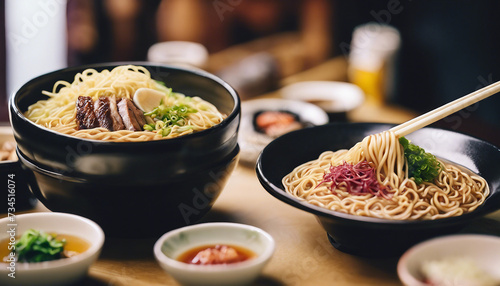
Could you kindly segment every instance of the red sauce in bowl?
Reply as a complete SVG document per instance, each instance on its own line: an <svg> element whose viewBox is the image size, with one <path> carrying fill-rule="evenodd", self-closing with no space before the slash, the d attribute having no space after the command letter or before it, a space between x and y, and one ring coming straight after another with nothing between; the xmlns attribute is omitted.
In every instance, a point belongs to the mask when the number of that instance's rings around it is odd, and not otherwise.
<svg viewBox="0 0 500 286"><path fill-rule="evenodd" d="M231 264L241 262L256 257L256 254L252 251L248 249L238 246L230 245L218 245L207 245L193 248L185 252L178 257L177 260L188 264L205 265Z"/></svg>

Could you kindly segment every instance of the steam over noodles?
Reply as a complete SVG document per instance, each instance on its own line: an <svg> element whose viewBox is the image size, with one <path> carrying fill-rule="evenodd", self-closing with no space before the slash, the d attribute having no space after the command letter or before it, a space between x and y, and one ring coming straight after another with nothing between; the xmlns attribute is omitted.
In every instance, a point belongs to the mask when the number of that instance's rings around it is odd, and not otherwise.
<svg viewBox="0 0 500 286"><path fill-rule="evenodd" d="M148 70L140 66L127 65L99 72L93 69L88 69L76 75L73 82L59 81L54 84L52 91L43 91L49 98L45 100L41 100L29 107L25 114L27 118L40 125L61 133L82 138L120 142L128 142L166 139L181 136L209 128L219 123L224 119L225 115L220 113L215 106L199 97L189 97L173 91L160 82L153 80ZM135 92L142 87L163 93L164 97L161 102L163 108L170 112L168 119L158 120L157 114L144 112L144 126L139 119L139 127L134 131L125 127L114 130L100 126L90 128L79 128L78 121L78 103L79 97L83 97L97 105L98 100L108 96L115 103L127 98L132 103ZM178 116L177 110L184 111L183 116ZM125 117L117 119L127 123ZM80 119L87 120L85 113ZM140 109L134 106L128 108Z"/></svg>
<svg viewBox="0 0 500 286"><path fill-rule="evenodd" d="M300 165L282 179L282 183L289 194L314 205L336 211L356 215L398 220L435 219L457 216L473 211L484 202L489 193L486 181L479 176L468 173L449 163L437 160L441 166L435 179L431 182L416 183L414 177L409 177L408 170L408 161L405 156L405 150L393 132L386 131L381 133L365 137L362 142L358 143L349 150L327 151L321 154L318 159ZM348 181L341 182L332 187L333 180L328 180L328 176L337 178L343 174L329 174L330 171L347 165L353 168L341 170L348 173L357 172L357 176L361 176L362 167L358 167L363 163L367 166L371 166L375 185L381 188L376 192L365 192L353 193L356 188L348 186ZM366 189L368 185L363 185L360 189Z"/></svg>

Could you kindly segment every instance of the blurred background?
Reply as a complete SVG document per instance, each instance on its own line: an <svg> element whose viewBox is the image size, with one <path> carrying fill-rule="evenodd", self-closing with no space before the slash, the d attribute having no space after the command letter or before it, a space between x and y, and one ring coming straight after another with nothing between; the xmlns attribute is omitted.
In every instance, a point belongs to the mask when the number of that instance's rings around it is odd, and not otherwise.
<svg viewBox="0 0 500 286"><path fill-rule="evenodd" d="M347 1L322 0L46 0L3 0L0 7L0 122L8 124L7 102L9 95L25 82L38 75L67 66L116 61L151 61L195 66L219 75L235 87L244 100L263 97L280 97L279 89L301 81L331 81L350 82L360 87L366 93L363 105L343 119L351 121L377 121L399 123L476 90L500 79L500 37L496 32L500 25L500 18L495 15L500 9L500 2L492 0L470 1L353 0ZM462 131L500 145L500 97L495 95L439 122L437 126ZM199 45L161 46L156 44L174 41L182 41Z"/></svg>

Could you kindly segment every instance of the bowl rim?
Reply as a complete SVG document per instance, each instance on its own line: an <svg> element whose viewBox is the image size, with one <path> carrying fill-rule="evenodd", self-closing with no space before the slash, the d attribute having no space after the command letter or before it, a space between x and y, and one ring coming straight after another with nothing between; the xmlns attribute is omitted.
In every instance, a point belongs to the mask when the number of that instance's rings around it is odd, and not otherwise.
<svg viewBox="0 0 500 286"><path fill-rule="evenodd" d="M57 137L63 138L66 140L81 141L88 142L105 146L118 146L131 145L136 146L153 144L156 142L180 142L194 138L205 136L205 134L213 133L228 126L239 115L241 108L241 100L236 90L225 81L213 74L198 68L156 63L143 61L126 61L122 62L107 62L68 67L52 71L35 77L26 82L12 93L8 101L9 111L9 118L12 125L13 112L21 120L25 123L49 133ZM86 69L90 68L100 70L108 69L109 70L121 65L133 65L145 67L151 72L151 69L159 69L164 68L177 71L190 73L202 77L207 78L223 87L230 94L234 101L234 105L231 113L218 124L204 130L190 134L173 138L162 140L156 140L132 142L121 142L107 141L77 137L61 133L35 123L24 116L17 103L17 99L20 91L33 83L55 74L63 72L72 72L76 75Z"/></svg>
<svg viewBox="0 0 500 286"><path fill-rule="evenodd" d="M299 100L294 99L278 98L255 98L257 99L252 99L242 102L242 117L246 115L249 116L253 116L256 110L259 109L263 111L272 110L270 111L279 110L285 110L295 112L297 112L297 115L302 116L299 111L294 111L294 109L299 109L299 105L305 106L312 111L314 111L318 119L319 124L313 123L316 125L327 124L329 120L326 112L318 106L311 103L306 102ZM248 109L244 110L246 106Z"/></svg>
<svg viewBox="0 0 500 286"><path fill-rule="evenodd" d="M87 218L77 215L60 212L38 212L34 213L28 213L16 215L16 225L18 219L36 217L40 217L46 219L50 219L53 217L60 217L75 221L79 221L91 227L98 238L94 241L89 241L90 247L84 252L72 257L37 263L22 263L16 262L16 269L21 269L25 271L35 271L50 268L57 268L64 267L70 264L77 264L86 260L100 252L104 244L105 239L105 235L101 227L93 221ZM0 224L9 222L9 217L0 218ZM0 262L0 266L8 265L8 263ZM1 267L2 269L6 269L6 267Z"/></svg>
<svg viewBox="0 0 500 286"><path fill-rule="evenodd" d="M176 229L168 232L161 236L156 242L154 246L154 253L155 257L159 263L178 270L205 273L235 271L253 267L265 263L270 259L274 252L276 245L275 241L271 235L260 228L246 224L227 222L210 222L208 223L201 223ZM211 229L214 228L224 228L238 230L248 230L257 232L260 236L265 238L266 242L264 251L254 259L250 259L245 261L232 264L216 265L196 265L184 263L176 260L169 257L161 251L162 246L166 240L183 232L187 232L197 230Z"/></svg>
<svg viewBox="0 0 500 286"><path fill-rule="evenodd" d="M347 112L353 110L362 105L366 98L366 96L362 89L353 83L342 81L320 80L312 80L310 81L301 81L289 84L281 88L279 91L283 98L295 100L304 100L308 98L301 94L297 93L297 90L312 87L325 91L335 90L337 88L351 89L351 94L346 101L345 97L337 96L335 93L322 96L314 96L308 95L310 99L313 98L328 100L338 100L349 103L345 108L333 108L327 112Z"/></svg>
<svg viewBox="0 0 500 286"><path fill-rule="evenodd" d="M441 236L429 239L421 242L413 246L404 252L402 256L399 259L397 265L397 272L399 279L403 282L410 283L407 285L414 285L423 286L428 285L419 280L413 275L409 271L408 263L413 256L423 250L430 248L435 248L447 243L451 241L470 240L475 240L484 243L490 242L496 244L500 245L500 237L494 235L488 234L470 234L454 234Z"/></svg>
<svg viewBox="0 0 500 286"><path fill-rule="evenodd" d="M287 133L269 143L260 154L255 167L258 179L261 184L267 192L276 198L289 205L317 216L320 218L333 219L360 225L374 225L375 227L386 226L397 226L402 229L406 228L411 229L424 229L433 224L446 224L447 226L463 224L473 219L488 214L494 210L486 210L479 208L472 212L455 217L442 218L435 220L394 220L379 218L354 215L331 210L310 204L297 198L290 196L281 186L277 186L270 181L264 174L262 163L262 158L266 151L278 142L298 133L307 132L306 128ZM345 126L350 125L365 126L385 125L389 127L395 124L366 122L358 122L356 123L330 123L325 125L309 127L308 130L318 128L331 128L335 126ZM467 134L453 130L433 127L423 127L426 129L440 130L459 134L488 145L496 149L500 152L500 149L491 143Z"/></svg>

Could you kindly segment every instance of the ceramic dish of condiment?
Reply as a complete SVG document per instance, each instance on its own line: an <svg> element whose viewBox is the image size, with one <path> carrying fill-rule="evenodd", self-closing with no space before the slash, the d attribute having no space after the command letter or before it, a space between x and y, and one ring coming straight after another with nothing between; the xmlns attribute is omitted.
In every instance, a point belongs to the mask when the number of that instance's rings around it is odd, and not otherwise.
<svg viewBox="0 0 500 286"><path fill-rule="evenodd" d="M458 285L493 286L500 285L500 237L490 235L468 234L459 234L440 237L425 241L414 246L404 253L398 263L397 269L400 280L407 286L450 285Z"/></svg>
<svg viewBox="0 0 500 286"><path fill-rule="evenodd" d="M89 268L99 257L105 239L104 232L95 222L80 216L64 213L40 212L5 217L0 220L0 244L8 247L0 247L2 259L0 263L0 285L28 285L35 286L48 285L52 286L69 284L78 282L86 276ZM21 262L20 256L21 248L28 249L28 243L22 243L33 239L39 241L38 245L46 249L45 254L52 253L50 258L39 258L41 251L35 250L25 254ZM63 251L57 252L57 258L54 250L62 241ZM47 249L48 240L54 240L51 244L51 248Z"/></svg>
<svg viewBox="0 0 500 286"><path fill-rule="evenodd" d="M257 279L273 254L275 247L274 239L266 232L259 228L249 225L234 223L203 223L178 229L166 233L154 244L154 254L160 266L177 281L183 285L246 285Z"/></svg>

